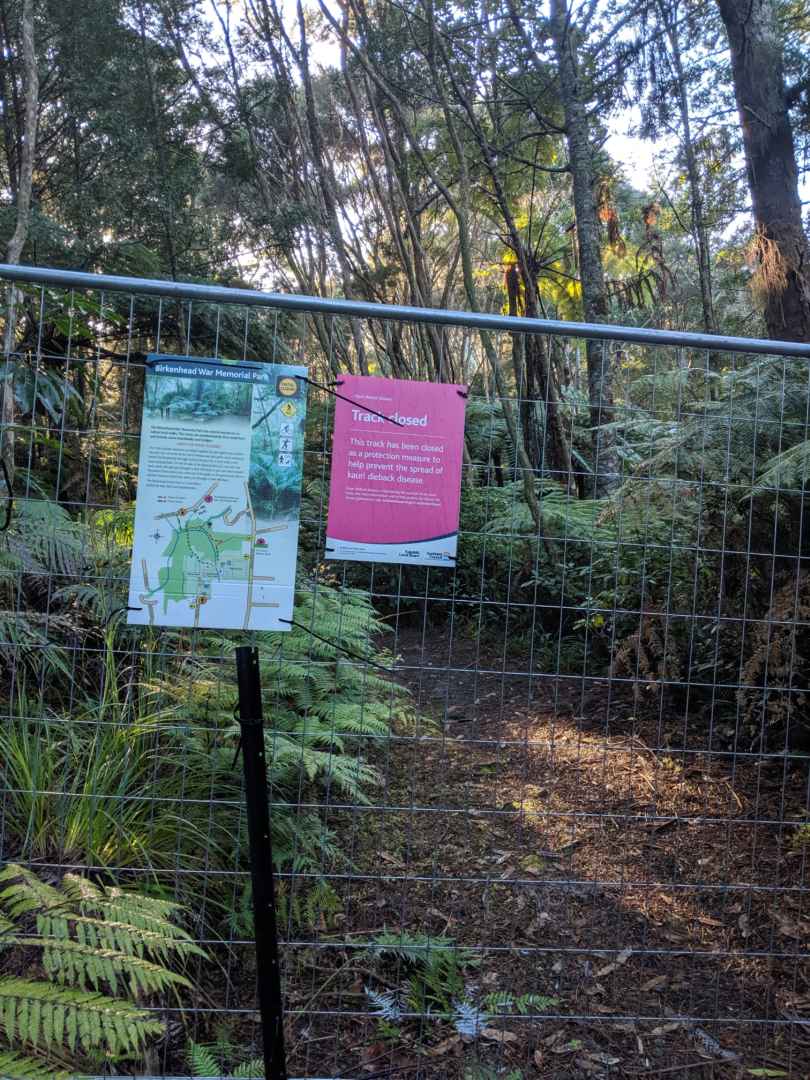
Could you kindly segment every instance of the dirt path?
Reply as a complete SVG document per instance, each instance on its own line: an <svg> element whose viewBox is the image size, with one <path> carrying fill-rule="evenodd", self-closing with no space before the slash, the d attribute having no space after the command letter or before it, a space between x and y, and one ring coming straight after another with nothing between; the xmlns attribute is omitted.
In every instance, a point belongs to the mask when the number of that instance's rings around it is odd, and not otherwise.
<svg viewBox="0 0 810 1080"><path fill-rule="evenodd" d="M338 939L385 931L446 937L480 961L464 972L463 1000L480 1004L486 994L538 995L553 1002L479 1022L474 1035L462 1036L449 1019L409 1020L386 1026L368 1018L368 991L398 994L409 970L359 962L350 950L339 953L346 972L334 980L342 995L323 1011L359 1014L331 1022L341 1048L319 1075L459 1077L716 1077L777 1076L810 1078L810 916L803 884L807 853L784 822L806 819L807 767L685 750L681 721L625 722L620 732L582 710L580 688L504 674L497 656L479 656L472 644L413 634L397 640L399 663L418 712L435 723L390 742L383 756L387 787L377 810L334 816L333 828L351 831L354 874L344 881Z"/></svg>

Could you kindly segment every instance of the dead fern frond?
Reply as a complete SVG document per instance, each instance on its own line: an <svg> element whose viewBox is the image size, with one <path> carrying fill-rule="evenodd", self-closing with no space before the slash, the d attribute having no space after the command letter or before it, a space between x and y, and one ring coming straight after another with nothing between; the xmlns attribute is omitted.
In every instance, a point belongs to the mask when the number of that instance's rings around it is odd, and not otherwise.
<svg viewBox="0 0 810 1080"><path fill-rule="evenodd" d="M750 284L751 290L758 302L764 304L768 297L783 292L787 286L789 274L794 268L785 257L778 244L766 234L764 226L758 225L755 232L746 249L746 259L753 275Z"/></svg>
<svg viewBox="0 0 810 1080"><path fill-rule="evenodd" d="M745 726L753 736L767 746L777 733L791 744L800 739L801 716L806 712L807 695L799 691L808 685L808 670L810 666L810 573L805 570L790 574L775 593L770 607L764 619L756 624L750 637L751 651L742 671L741 686L737 695Z"/></svg>

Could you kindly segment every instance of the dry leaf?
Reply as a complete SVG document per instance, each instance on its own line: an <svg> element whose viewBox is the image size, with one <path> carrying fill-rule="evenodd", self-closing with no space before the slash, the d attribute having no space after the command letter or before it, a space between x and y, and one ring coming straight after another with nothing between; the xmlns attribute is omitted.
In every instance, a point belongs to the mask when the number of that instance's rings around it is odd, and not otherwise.
<svg viewBox="0 0 810 1080"><path fill-rule="evenodd" d="M517 1041L518 1036L512 1032L488 1027L482 1029L480 1033L482 1037L488 1040L501 1043L512 1042Z"/></svg>
<svg viewBox="0 0 810 1080"><path fill-rule="evenodd" d="M431 1056L441 1056L445 1054L456 1045L460 1043L461 1039L459 1035L456 1034L444 1040L426 1052Z"/></svg>
<svg viewBox="0 0 810 1080"><path fill-rule="evenodd" d="M697 916L697 922L703 925L715 927L724 927L726 923L711 917L703 915Z"/></svg>
<svg viewBox="0 0 810 1080"><path fill-rule="evenodd" d="M564 1055L574 1053L582 1049L582 1039L572 1039L557 1045L551 1047L551 1052L556 1055Z"/></svg>
<svg viewBox="0 0 810 1080"><path fill-rule="evenodd" d="M544 1063L544 1056L539 1049L534 1051L533 1060L538 1067L542 1067Z"/></svg>
<svg viewBox="0 0 810 1080"><path fill-rule="evenodd" d="M669 977L666 975L660 975L652 978L642 985L641 990L646 992L663 988L667 984Z"/></svg>
<svg viewBox="0 0 810 1080"><path fill-rule="evenodd" d="M794 921L778 913L774 913L774 918L778 925L778 932L784 936L801 940L805 940L810 932L810 926L804 922Z"/></svg>
<svg viewBox="0 0 810 1080"><path fill-rule="evenodd" d="M633 950L629 948L619 953L615 960L599 970L595 974L595 978L601 978L611 973L626 962L632 956Z"/></svg>
<svg viewBox="0 0 810 1080"><path fill-rule="evenodd" d="M383 851L379 851L377 854L380 859L396 867L403 867L401 860L387 852Z"/></svg>
<svg viewBox="0 0 810 1080"><path fill-rule="evenodd" d="M606 1053L590 1053L590 1052L576 1059L576 1064L588 1072L602 1072L605 1066L611 1066L619 1063L621 1059Z"/></svg>
<svg viewBox="0 0 810 1080"><path fill-rule="evenodd" d="M671 1022L666 1024L658 1026L651 1030L650 1034L655 1036L678 1030L683 1026L678 1022Z"/></svg>
<svg viewBox="0 0 810 1080"><path fill-rule="evenodd" d="M452 922L452 917L442 912L436 908L429 908L427 914L442 920L448 923L448 924Z"/></svg>
<svg viewBox="0 0 810 1080"><path fill-rule="evenodd" d="M364 1068L369 1064L375 1062L387 1053L388 1047L386 1043L382 1042L376 1042L364 1047L361 1052L361 1059L364 1064Z"/></svg>

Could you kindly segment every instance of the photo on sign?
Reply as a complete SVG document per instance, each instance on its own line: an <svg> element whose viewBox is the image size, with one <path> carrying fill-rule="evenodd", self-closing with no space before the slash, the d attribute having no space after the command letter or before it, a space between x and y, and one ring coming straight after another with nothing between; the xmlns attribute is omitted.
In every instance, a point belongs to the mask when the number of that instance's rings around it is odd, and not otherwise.
<svg viewBox="0 0 810 1080"><path fill-rule="evenodd" d="M221 381L198 378L166 377L147 379L144 404L145 414L151 418L187 420L209 422L227 417L232 422L241 420L245 425L249 424L251 414L253 389L251 384L229 384Z"/></svg>
<svg viewBox="0 0 810 1080"><path fill-rule="evenodd" d="M294 405L290 400L279 403L278 393L283 381L278 379L276 386L261 386L255 391L253 435L251 445L250 486L251 497L257 513L273 521L281 521L293 516L297 519L300 505L300 477L303 464L304 414L294 423L282 420L283 410ZM298 393L298 381L289 377L284 383L288 391L291 385ZM282 436L282 426L289 433Z"/></svg>

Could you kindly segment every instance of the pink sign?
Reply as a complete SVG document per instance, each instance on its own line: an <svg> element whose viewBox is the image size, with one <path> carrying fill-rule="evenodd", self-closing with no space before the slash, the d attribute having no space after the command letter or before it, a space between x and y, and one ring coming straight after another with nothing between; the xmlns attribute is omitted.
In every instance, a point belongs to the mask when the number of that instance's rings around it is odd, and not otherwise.
<svg viewBox="0 0 810 1080"><path fill-rule="evenodd" d="M336 400L326 547L326 557L333 559L452 566L456 562L466 387L456 385L343 375L339 393L352 401Z"/></svg>

